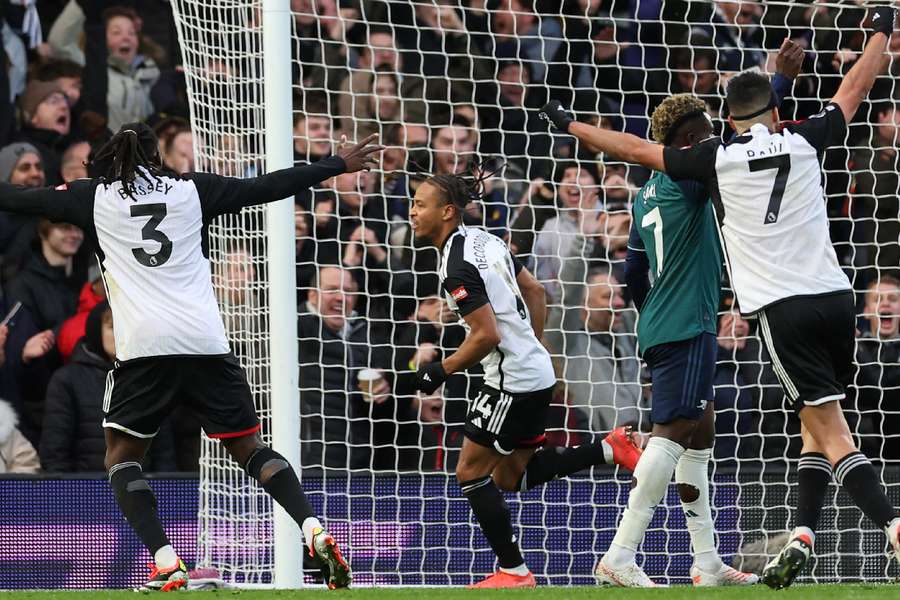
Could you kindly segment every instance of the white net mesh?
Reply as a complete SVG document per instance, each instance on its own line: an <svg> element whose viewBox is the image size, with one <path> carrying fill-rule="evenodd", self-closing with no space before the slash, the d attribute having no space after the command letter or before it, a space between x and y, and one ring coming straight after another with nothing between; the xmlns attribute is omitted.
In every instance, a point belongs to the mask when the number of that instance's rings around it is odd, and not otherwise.
<svg viewBox="0 0 900 600"><path fill-rule="evenodd" d="M560 377L548 430L551 444L580 444L630 420L645 426L652 390L635 351L634 318L621 273L630 218L628 200L648 176L644 170L592 155L566 136L550 135L536 112L548 98L560 99L584 120L647 137L649 113L671 92L693 92L708 102L719 133L728 129L720 115L727 76L754 65L773 73L778 47L787 35L807 47L803 69L781 107L783 118L806 118L830 98L863 45L862 12L855 4L792 2L460 0L439 1L293 0L292 57L295 110L292 122L298 164L328 154L340 133L354 140L376 131L388 147L378 171L337 178L296 197L297 261L303 479L313 501L353 562L357 583L462 584L493 569L493 557L453 479L467 403L480 385L476 370L450 380L440 396L420 400L412 395L412 366L458 347L463 335L437 299L434 250L413 249L406 221L408 201L419 181L417 172L457 172L476 155L502 157L508 165L466 220L501 235L547 288L550 307L545 338ZM900 265L897 153L900 113L893 109L900 37L894 35L882 77L850 129L846 144L825 154L825 186L835 248L860 297L859 367L847 406L851 426L883 475L892 500L900 493L900 373L897 334L900 306L896 281L890 278ZM716 382L717 435L713 498L720 550L725 558L757 571L792 524L799 421L782 410L782 393L752 323L736 318L723 301ZM264 151L260 2L178 0L174 4L187 75L199 168L241 177L259 172ZM627 495L627 481L610 469L509 498L527 562L540 581L564 584L592 583L592 566L608 546ZM271 502L207 439L202 451L200 560L238 583L268 583L272 578ZM226 323L252 383L264 425L269 414L267 336L265 292L270 275L264 261L264 212L258 209L220 221L210 235ZM825 505L812 576L816 581L883 580L891 573L881 533L873 530L846 496L831 491ZM677 497L671 491L648 532L640 560L650 576L671 582L687 582L690 547ZM380 369L389 385L369 402L359 388L360 370ZM355 310L351 316L322 319L343 302ZM600 232L584 241L580 226L595 218Z"/></svg>

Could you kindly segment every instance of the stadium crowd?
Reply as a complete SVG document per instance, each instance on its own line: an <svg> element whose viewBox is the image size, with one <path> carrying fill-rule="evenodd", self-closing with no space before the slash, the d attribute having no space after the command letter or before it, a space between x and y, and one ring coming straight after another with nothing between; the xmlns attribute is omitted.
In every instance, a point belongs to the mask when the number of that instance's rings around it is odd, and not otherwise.
<svg viewBox="0 0 900 600"><path fill-rule="evenodd" d="M493 158L504 169L489 182L485 202L471 204L466 221L500 235L546 288L550 310L543 340L554 356L560 382L555 396L551 435L574 444L627 422L646 428L652 387L635 345L636 312L622 282L631 199L650 174L594 154L567 136L551 135L536 113L549 98L560 99L584 120L647 137L648 115L670 93L691 92L707 101L718 134L729 135L723 98L728 75L753 66L774 73L781 41L788 36L808 49L800 72L782 72L795 82L781 116L800 119L819 111L862 48L861 12L852 1L844 8L723 1L599 0L293 0L294 160L309 163L331 154L336 139L378 133L386 147L378 170L333 178L323 189L299 191L295 203L302 466L308 468L449 470L455 465L468 398L479 386L466 375L455 375L432 397L413 394L415 367L457 348L465 334L438 293L437 252L416 248L407 221L408 201L425 174L466 172L476 157ZM169 2L162 0L131 2L7 0L1 3L4 69L0 74L0 180L24 186L58 185L88 175L87 158L122 123L143 119L156 129L165 166L180 174L196 168L184 73ZM0 214L0 314L22 305L0 330L0 472L103 471L102 406L107 372L115 356L112 321L100 272L81 230L71 225ZM873 460L900 461L900 176L900 91L884 78L852 125L846 146L825 153L825 185L836 253L858 293L858 370L845 407L865 450ZM742 317L729 292L720 305L716 396L718 461L783 462L787 444L799 443L797 418L781 410L783 396L752 321ZM260 304L257 246L234 242L219 250L213 274L236 355L266 358L261 320L250 316ZM149 471L197 470L200 425L183 406L152 444ZM197 167L240 177L259 173L249 140L224 128L214 138L198 140L220 159ZM900 72L900 35L894 34L884 69ZM224 74L229 66L210 56L208 72ZM358 378L364 367L379 370L375 381Z"/></svg>

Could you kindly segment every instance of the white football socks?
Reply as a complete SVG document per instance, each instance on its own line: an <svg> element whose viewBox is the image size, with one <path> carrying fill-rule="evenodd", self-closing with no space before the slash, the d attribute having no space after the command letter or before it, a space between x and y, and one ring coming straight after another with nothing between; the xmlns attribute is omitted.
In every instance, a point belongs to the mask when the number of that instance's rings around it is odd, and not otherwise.
<svg viewBox="0 0 900 600"><path fill-rule="evenodd" d="M165 545L154 553L154 562L158 570L159 569L171 569L172 567L177 565L179 558L171 545Z"/></svg>
<svg viewBox="0 0 900 600"><path fill-rule="evenodd" d="M503 572L519 576L526 576L531 572L525 563L523 563L517 567L513 568L502 568L498 569Z"/></svg>
<svg viewBox="0 0 900 600"><path fill-rule="evenodd" d="M601 445L603 452L605 464L610 465L614 465L614 454L612 446L605 440L601 440Z"/></svg>
<svg viewBox="0 0 900 600"><path fill-rule="evenodd" d="M656 507L663 498L680 457L686 450L676 442L660 437L652 437L643 452L633 475L637 483L630 493L627 507L624 512L612 544L603 559L605 564L612 568L620 568L634 562L637 549L652 518Z"/></svg>
<svg viewBox="0 0 900 600"><path fill-rule="evenodd" d="M695 558L695 564L703 571L714 574L723 566L715 545L713 522L711 514L708 484L708 466L712 453L711 449L696 450L688 449L682 455L678 461L675 471L675 483L688 485L697 489L699 493L698 498L692 502L682 502L683 508Z"/></svg>
<svg viewBox="0 0 900 600"><path fill-rule="evenodd" d="M307 517L302 524L302 529L305 540L308 547L312 545L314 535L313 533L316 528L322 528L320 521L315 517Z"/></svg>

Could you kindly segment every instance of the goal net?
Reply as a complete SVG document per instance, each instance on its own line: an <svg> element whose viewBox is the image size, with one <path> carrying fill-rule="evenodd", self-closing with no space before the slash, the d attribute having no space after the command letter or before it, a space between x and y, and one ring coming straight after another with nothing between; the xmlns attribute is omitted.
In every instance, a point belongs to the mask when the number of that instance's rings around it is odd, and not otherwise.
<svg viewBox="0 0 900 600"><path fill-rule="evenodd" d="M420 399L411 391L415 365L454 351L464 334L438 298L436 252L415 246L407 223L408 203L425 172L460 172L477 157L506 165L465 219L503 237L547 288L549 310L545 336L559 379L548 424L549 444L575 446L628 422L647 430L652 387L635 350L635 313L622 279L631 198L650 173L591 153L566 135L550 134L536 113L548 98L559 98L585 121L647 137L650 112L670 93L693 92L707 101L718 134L728 135L723 87L731 74L752 67L774 73L778 48L787 36L806 47L802 70L780 108L784 119L800 119L820 111L858 55L865 39L862 9L852 2L593 0L293 0L290 56L295 111L276 124L264 122L261 0L175 0L175 11L188 85L199 168L242 178L264 172L265 127L292 127L297 164L329 154L340 135L355 141L375 132L387 147L378 170L328 181L295 197L296 256L302 479L313 503L350 558L358 585L467 584L494 570L494 558L453 478L468 403L481 383L477 368L451 378L439 395ZM900 70L900 37L892 38L884 72L850 128L844 144L824 154L824 184L836 253L857 291L859 319L858 366L845 406L852 429L896 500L900 494L900 367L897 356L898 293L896 275L900 264L897 157L900 122L893 75ZM737 317L725 292L719 317L715 462L710 475L719 552L734 565L758 572L792 526L800 423L783 408L783 396L754 323ZM542 584L591 584L594 564L610 545L631 478L609 467L507 497L527 563ZM268 441L271 425L269 371L267 294L270 282L281 275L267 270L265 212L253 209L219 220L209 236L216 284L232 343L248 373ZM271 584L273 559L272 503L215 444L202 441L199 563L240 584ZM882 536L833 484L825 502L810 581L881 581L896 575ZM661 582L686 583L691 559L684 517L673 486L654 518L638 559L650 576Z"/></svg>

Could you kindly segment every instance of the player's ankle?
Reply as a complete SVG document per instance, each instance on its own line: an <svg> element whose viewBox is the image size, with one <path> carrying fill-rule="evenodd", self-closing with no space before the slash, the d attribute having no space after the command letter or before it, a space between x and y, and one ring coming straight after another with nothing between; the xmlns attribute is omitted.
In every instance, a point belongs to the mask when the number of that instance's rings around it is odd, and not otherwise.
<svg viewBox="0 0 900 600"><path fill-rule="evenodd" d="M320 521L315 517L308 517L301 523L301 529L303 533L306 544L308 547L313 545L316 530L321 530L323 529Z"/></svg>
<svg viewBox="0 0 900 600"><path fill-rule="evenodd" d="M716 573L721 567L723 563L717 552L713 550L697 553L694 560L694 564L701 570L708 573Z"/></svg>
<svg viewBox="0 0 900 600"><path fill-rule="evenodd" d="M807 536L812 543L815 538L815 533L810 527L806 526L796 526L791 533L791 540L801 536Z"/></svg>
<svg viewBox="0 0 900 600"><path fill-rule="evenodd" d="M612 543L603 558L604 563L611 568L615 569L624 567L635 562L636 551Z"/></svg>
<svg viewBox="0 0 900 600"><path fill-rule="evenodd" d="M500 567L500 571L513 575L520 576L526 576L531 572L524 562L518 566L510 568Z"/></svg>

